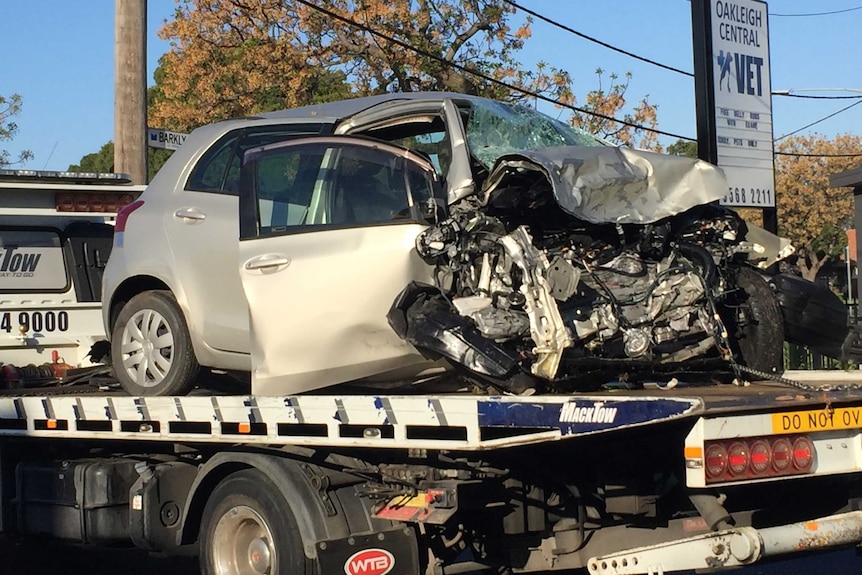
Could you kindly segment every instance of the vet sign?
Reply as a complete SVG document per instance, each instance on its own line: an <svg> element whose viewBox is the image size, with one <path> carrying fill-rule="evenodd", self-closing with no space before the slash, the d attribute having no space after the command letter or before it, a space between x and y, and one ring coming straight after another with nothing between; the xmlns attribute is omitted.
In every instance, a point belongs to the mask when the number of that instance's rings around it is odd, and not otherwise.
<svg viewBox="0 0 862 575"><path fill-rule="evenodd" d="M188 134L169 131L160 129L148 128L147 143L149 147L176 150L180 147L185 140Z"/></svg>
<svg viewBox="0 0 862 575"><path fill-rule="evenodd" d="M729 182L728 194L720 201L724 206L775 207L773 149L773 133L767 3L756 0L710 0L710 14L712 49L712 87L714 95L715 133L718 165L725 171Z"/></svg>

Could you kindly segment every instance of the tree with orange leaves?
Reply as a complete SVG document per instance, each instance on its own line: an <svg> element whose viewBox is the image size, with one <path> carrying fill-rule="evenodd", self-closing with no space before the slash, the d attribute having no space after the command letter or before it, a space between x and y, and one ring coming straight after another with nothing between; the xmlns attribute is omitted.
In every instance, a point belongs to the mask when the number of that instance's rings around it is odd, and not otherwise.
<svg viewBox="0 0 862 575"><path fill-rule="evenodd" d="M779 234L792 240L797 249L798 257L797 264L803 277L813 281L819 271L828 260L839 255L846 244L845 230L853 227L853 192L847 188L829 188L829 175L859 166L862 156L851 156L862 153L862 136L843 134L831 139L819 134L807 136L793 136L782 140L776 144L775 179Z"/></svg>
<svg viewBox="0 0 862 575"><path fill-rule="evenodd" d="M158 34L171 42L171 50L162 57L150 110L150 125L182 131L220 119L334 99L394 91L446 90L504 99L523 99L523 93L506 88L503 83L556 98L568 104L576 104L568 74L541 62L534 71L525 70L514 57L531 35L531 19L514 28L509 21L516 9L501 0L241 0L180 0L173 21L168 21ZM615 117L626 105L625 95L630 75L622 85L611 75L611 87L604 91L601 86L587 95L584 109ZM653 135L635 143L633 129L608 123L591 123L588 116L576 115L572 121L619 143L655 147ZM625 119L656 126L655 109L644 100Z"/></svg>
<svg viewBox="0 0 862 575"><path fill-rule="evenodd" d="M657 133L638 129L626 124L614 121L607 118L618 118L628 104L626 96L632 77L631 73L625 73L625 81L620 81L619 76L613 73L609 74L610 85L606 87L604 79L605 71L600 68L595 71L598 81L598 87L587 93L584 108L588 113L575 113L572 118L572 123L576 126L618 144L656 151L662 151L657 139ZM624 113L621 119L628 123L655 129L658 125L657 106L648 102L648 96L644 96L633 109Z"/></svg>

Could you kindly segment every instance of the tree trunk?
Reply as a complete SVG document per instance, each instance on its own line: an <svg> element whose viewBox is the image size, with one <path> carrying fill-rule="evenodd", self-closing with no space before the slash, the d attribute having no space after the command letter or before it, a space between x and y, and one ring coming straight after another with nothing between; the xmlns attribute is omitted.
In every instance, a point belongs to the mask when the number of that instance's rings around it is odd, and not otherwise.
<svg viewBox="0 0 862 575"><path fill-rule="evenodd" d="M803 278L809 281L814 282L820 270L828 260L829 256L824 253L822 257L818 257L816 253L807 248L803 248L798 251L797 265Z"/></svg>

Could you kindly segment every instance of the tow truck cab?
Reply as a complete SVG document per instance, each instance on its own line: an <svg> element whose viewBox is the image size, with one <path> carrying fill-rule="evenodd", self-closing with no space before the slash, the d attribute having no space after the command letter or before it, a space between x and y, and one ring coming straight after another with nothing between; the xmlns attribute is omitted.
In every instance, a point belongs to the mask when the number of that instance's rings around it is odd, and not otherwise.
<svg viewBox="0 0 862 575"><path fill-rule="evenodd" d="M0 170L0 388L20 387L63 375L70 369L89 365L88 354L93 343L105 339L101 318L101 276L112 247L113 223L119 209L135 200L145 186L130 185L129 177L123 174L14 170Z"/></svg>

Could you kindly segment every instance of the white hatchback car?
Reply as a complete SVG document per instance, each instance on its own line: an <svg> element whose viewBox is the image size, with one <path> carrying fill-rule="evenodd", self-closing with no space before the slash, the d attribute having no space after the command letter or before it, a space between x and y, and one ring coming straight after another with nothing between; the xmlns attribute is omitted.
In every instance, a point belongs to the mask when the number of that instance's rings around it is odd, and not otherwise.
<svg viewBox="0 0 862 575"><path fill-rule="evenodd" d="M762 245L779 239L749 227L735 214L716 205L728 187L719 169L696 160L614 147L529 108L459 94L408 93L347 100L223 122L194 130L136 202L119 213L113 250L104 277L104 316L112 341L112 360L123 388L136 395L185 394L195 383L200 367L252 372L252 391L263 396L300 393L350 381L414 379L440 358L482 384L516 393L534 387L568 392L595 376L719 369L737 372L737 362L765 372L779 366L785 332L777 297L754 266L769 264Z"/></svg>

